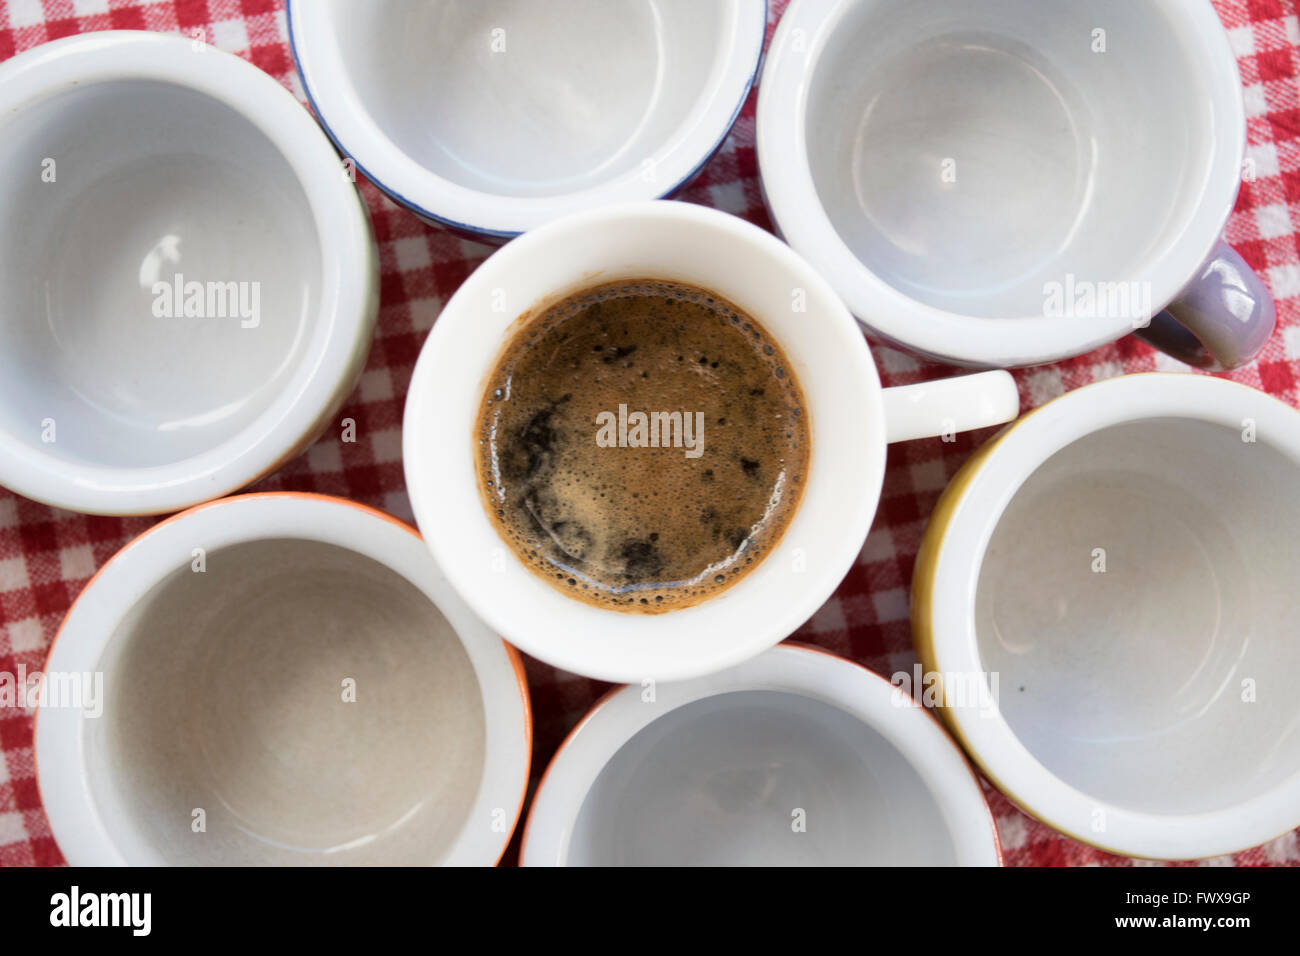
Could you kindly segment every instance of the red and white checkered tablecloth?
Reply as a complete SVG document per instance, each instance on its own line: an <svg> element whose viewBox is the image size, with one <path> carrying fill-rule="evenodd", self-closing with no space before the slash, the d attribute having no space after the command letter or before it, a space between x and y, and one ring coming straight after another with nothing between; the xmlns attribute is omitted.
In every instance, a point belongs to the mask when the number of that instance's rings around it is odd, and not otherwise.
<svg viewBox="0 0 1300 956"><path fill-rule="evenodd" d="M357 420L357 442L344 444L330 434L255 490L302 490L352 498L411 520L401 464L400 428L407 385L421 344L447 298L492 249L426 226L363 182L381 252L382 304L377 335L361 385L339 415ZM1245 184L1226 237L1265 278L1279 301L1279 329L1258 362L1229 376L1297 405L1300 376L1300 25L1296 0L1214 0L1240 61L1256 180ZM880 512L856 564L831 600L795 635L889 675L913 664L908 617L908 585L925 521L947 481L990 431L944 443L936 439L891 446ZM39 670L63 616L92 573L153 519L89 517L52 509L0 489L0 673ZM259 66L304 99L291 59L282 0L0 0L0 60L63 35L111 29L140 29L196 35ZM43 811L33 773L32 715L21 709L0 707L0 866L63 863ZM751 95L730 138L681 198L713 206L770 228L760 196L754 138L755 97ZM1187 369L1131 338L1077 359L1017 373L1026 410L1086 383L1130 372ZM530 660L526 663L535 716L534 785L559 743L605 686ZM1070 840L1025 816L986 784L1009 865L1131 864ZM872 344L886 385L906 384L957 372ZM1208 863L1300 865L1299 830L1256 849ZM786 2L775 0L769 33Z"/></svg>

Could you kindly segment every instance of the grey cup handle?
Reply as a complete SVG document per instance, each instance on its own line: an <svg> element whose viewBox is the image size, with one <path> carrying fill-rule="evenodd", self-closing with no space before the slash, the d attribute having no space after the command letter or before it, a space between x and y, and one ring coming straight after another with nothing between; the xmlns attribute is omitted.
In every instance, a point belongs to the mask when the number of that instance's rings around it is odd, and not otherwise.
<svg viewBox="0 0 1300 956"><path fill-rule="evenodd" d="M1154 317L1149 326L1134 332L1138 337L1175 358L1195 367L1209 369L1233 369L1249 363L1258 355L1272 334L1276 321L1275 303L1264 283L1239 254L1224 242L1220 242L1197 276L1167 309Z"/></svg>

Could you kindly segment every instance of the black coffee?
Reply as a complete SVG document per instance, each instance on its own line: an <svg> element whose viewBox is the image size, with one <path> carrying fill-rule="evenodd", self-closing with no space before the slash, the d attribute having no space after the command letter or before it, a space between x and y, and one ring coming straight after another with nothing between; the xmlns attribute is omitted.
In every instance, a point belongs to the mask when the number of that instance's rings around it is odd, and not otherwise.
<svg viewBox="0 0 1300 956"><path fill-rule="evenodd" d="M505 349L487 387L479 414L478 471L484 501L501 536L522 560L557 587L586 602L625 610L655 612L693 605L726 589L757 565L779 541L801 498L809 460L809 428L802 393L779 346L752 318L714 294L682 284L656 280L629 280L583 290L526 322Z"/></svg>

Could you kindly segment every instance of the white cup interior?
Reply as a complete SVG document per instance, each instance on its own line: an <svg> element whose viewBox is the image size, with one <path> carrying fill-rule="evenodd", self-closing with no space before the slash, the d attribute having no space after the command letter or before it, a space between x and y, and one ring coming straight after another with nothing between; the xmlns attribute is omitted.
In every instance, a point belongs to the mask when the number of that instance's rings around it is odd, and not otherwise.
<svg viewBox="0 0 1300 956"><path fill-rule="evenodd" d="M117 626L99 663L107 693L101 718L85 721L85 781L102 818L112 822L112 840L127 862L137 864L280 865L429 864L446 856L466 825L484 776L486 739L484 697L475 668L456 632L425 594L396 571L356 551L320 541L270 537L232 545L208 554L203 574L184 564L154 586ZM195 810L204 812L205 830L194 832ZM349 680L356 699L344 700Z"/></svg>
<svg viewBox="0 0 1300 956"><path fill-rule="evenodd" d="M23 186L0 193L0 220L11 226L0 233L0 433L42 455L116 470L172 465L222 445L263 414L296 374L312 347L314 314L321 304L323 255L312 207L289 161L260 129L229 106L198 90L159 80L125 78L65 87L3 119L0 140L0 177ZM176 276L204 284L204 317L187 317L174 301L171 315L158 315L155 282L174 283ZM245 305L257 304L257 319L207 293L216 284L242 283Z"/></svg>
<svg viewBox="0 0 1300 956"><path fill-rule="evenodd" d="M415 164L454 184L488 194L513 197L548 197L574 192L641 171L642 165L690 134L726 79L730 24L736 13L731 4L688 0L554 0L544 3L377 0L358 5L350 0L328 0L326 11L359 108L366 110L382 134ZM362 145L348 145L360 156ZM294 16L312 15L299 8Z"/></svg>
<svg viewBox="0 0 1300 956"><path fill-rule="evenodd" d="M1294 458L1269 442L1278 425L1260 424L1256 443L1246 443L1238 427L1188 418L1159 418L1114 425L1074 441L1050 457L1017 489L995 527L979 572L974 620L982 669L999 674L999 708L1013 734L1044 768L1090 798L1132 811L1173 816L1226 810L1277 787L1300 770L1300 705L1292 689L1300 679L1300 644L1295 639L1295 622L1300 616L1300 518L1294 498L1300 471ZM1207 823L1199 839L1219 840Z"/></svg>
<svg viewBox="0 0 1300 956"><path fill-rule="evenodd" d="M1066 281L1109 282L1145 277L1151 264L1186 230L1200 203L1220 132L1203 46L1187 17L1173 16L1162 0L863 0L841 4L815 65L807 94L806 131L808 160L820 203L845 246L880 279L911 299L959 315L995 318L1042 316L1045 283ZM1154 290L1159 309L1188 277L1185 273ZM1094 52L1098 30L1104 31L1105 52Z"/></svg>
<svg viewBox="0 0 1300 956"><path fill-rule="evenodd" d="M535 793L520 853L525 866L649 865L996 865L1001 861L996 829L978 782L955 744L913 698L860 666L816 649L782 644L726 670L688 681L619 688L603 699L565 740Z"/></svg>
<svg viewBox="0 0 1300 956"><path fill-rule="evenodd" d="M955 865L954 838L933 794L915 768L893 744L856 717L827 702L799 694L752 689L704 698L666 713L627 741L604 767L586 797L573 829L567 864L579 866L755 866ZM806 829L797 828L796 811L803 811Z"/></svg>

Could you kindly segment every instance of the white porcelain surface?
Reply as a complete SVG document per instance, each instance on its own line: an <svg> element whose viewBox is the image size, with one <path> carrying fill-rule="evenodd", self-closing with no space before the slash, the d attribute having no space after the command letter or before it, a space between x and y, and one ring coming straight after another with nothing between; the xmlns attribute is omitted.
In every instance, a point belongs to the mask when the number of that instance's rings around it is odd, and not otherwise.
<svg viewBox="0 0 1300 956"><path fill-rule="evenodd" d="M346 0L294 0L288 4L294 50L308 92L323 122L345 152L390 194L428 216L486 234L509 237L570 211L610 202L661 197L690 177L725 137L746 96L758 66L767 20L764 0L602 0L551 0L547 3L380 0L359 4Z"/></svg>
<svg viewBox="0 0 1300 956"><path fill-rule="evenodd" d="M1229 382L1196 376L1146 375L1111 380L1068 394L1014 427L973 476L941 542L932 603L935 658L941 671L997 673L1000 700L995 719L961 707L950 711L973 755L1011 797L1052 825L1122 855L1192 859L1261 844L1300 823L1300 705L1292 689L1300 677L1300 650L1292 625L1300 614L1297 489L1300 479L1300 414L1262 393Z"/></svg>
<svg viewBox="0 0 1300 956"><path fill-rule="evenodd" d="M979 786L960 753L932 717L878 676L824 652L783 645L728 671L698 680L655 687L652 701L640 685L622 688L600 702L565 742L547 772L533 802L521 852L522 865L776 865L997 865L1000 856L994 824Z"/></svg>
<svg viewBox="0 0 1300 956"><path fill-rule="evenodd" d="M528 711L522 678L505 645L472 615L437 572L422 542L410 529L367 509L319 496L257 495L227 499L185 514L138 538L108 564L76 602L52 648L47 673L102 672L103 714L42 704L35 734L40 789L55 837L72 864L293 865L494 864L506 846L522 801L529 759ZM194 571L195 547L205 548L203 572ZM203 810L203 831L194 830L195 809Z"/></svg>
<svg viewBox="0 0 1300 956"><path fill-rule="evenodd" d="M0 171L14 187L0 200L0 376L0 483L31 497L74 510L112 514L169 512L234 490L273 469L310 440L351 389L368 350L377 304L377 266L365 211L328 144L305 111L271 78L237 57L176 37L126 32L83 35L41 46L0 66ZM156 283L176 284L204 283L204 314L185 316L183 299L159 310ZM245 309L207 299L208 283L235 284Z"/></svg>
<svg viewBox="0 0 1300 956"><path fill-rule="evenodd" d="M1049 315L1047 284L1146 282L1152 310L1161 311L1189 282L1213 249L1236 197L1244 154L1245 122L1236 61L1209 0L935 0L793 0L777 31L765 67L758 108L758 149L765 194L775 221L789 242L825 273L869 330L921 353L961 364L1005 366L1036 364L1080 353L1122 336L1150 315L1101 309L1088 317ZM1104 30L1105 52L1095 52L1098 30Z"/></svg>
<svg viewBox="0 0 1300 956"><path fill-rule="evenodd" d="M784 244L762 229L718 211L686 203L649 201L572 215L514 240L482 264L447 303L424 346L409 389L403 426L404 464L413 510L439 564L468 603L511 643L556 666L601 679L624 682L683 679L719 670L760 652L788 636L824 603L855 561L875 512L883 475L886 441L979 427L1009 420L1019 412L1015 383L1005 371L896 390L883 390L861 331L825 281ZM617 277L670 278L714 291L754 317L782 346L804 391L812 434L810 464L801 505L777 547L741 581L710 601L662 615L630 614L587 605L550 587L510 553L487 518L476 481L474 429L484 385L520 316L546 302Z"/></svg>

